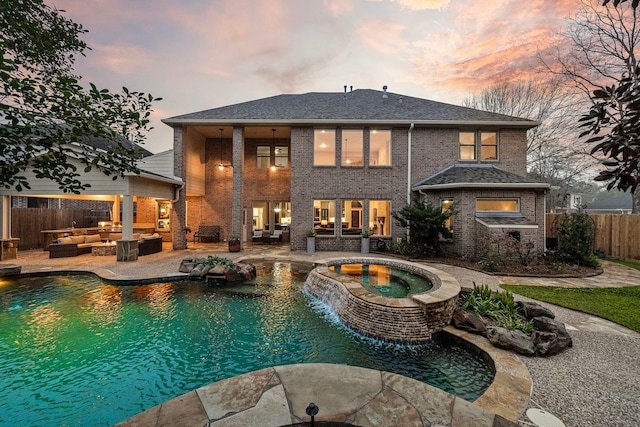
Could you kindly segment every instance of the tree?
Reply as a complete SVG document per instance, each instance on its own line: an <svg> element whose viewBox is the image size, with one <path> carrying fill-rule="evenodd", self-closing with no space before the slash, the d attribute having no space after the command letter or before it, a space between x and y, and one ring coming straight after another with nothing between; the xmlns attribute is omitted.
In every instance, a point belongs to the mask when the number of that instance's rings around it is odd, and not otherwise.
<svg viewBox="0 0 640 427"><path fill-rule="evenodd" d="M640 68L637 57L640 52L640 27L638 23L638 1L614 0L613 4L608 4L610 0L604 0L601 7L595 0L583 1L583 6L572 22L565 36L568 44L558 57L559 68L552 70L565 78L589 98L591 109L581 117L582 136L592 136L585 141L592 145L591 154L599 158L602 168L594 180L608 183L607 189L630 190L634 196L633 213L640 213L640 169Z"/></svg>
<svg viewBox="0 0 640 427"><path fill-rule="evenodd" d="M392 217L397 220L401 227L409 229L409 251L417 255L441 255L440 237L447 238L452 237L452 232L445 225L447 220L455 214L453 207L443 211L440 207L435 207L429 202L420 202L416 201L413 205L407 205L401 210L396 212L392 212Z"/></svg>
<svg viewBox="0 0 640 427"><path fill-rule="evenodd" d="M549 80L542 79L500 83L495 84L464 100L464 106L537 121L541 124L527 132L527 166L529 175L560 189L550 192L547 197L548 207L556 206L554 199L558 194L565 193L580 181L585 171L593 162L586 149L581 151L576 145L579 131L577 123L579 117L575 104L575 96L565 90L559 78L553 78Z"/></svg>
<svg viewBox="0 0 640 427"><path fill-rule="evenodd" d="M127 138L142 141L149 126L152 102L162 99L122 87L122 92L114 93L90 83L86 88L81 85L81 77L74 75L73 68L76 56L84 54L88 47L79 37L86 32L82 26L62 16L59 10L47 6L43 0L0 0L0 82L0 183L5 188L15 188L18 192L31 187L23 174L30 167L38 177L54 180L64 192L79 192L90 185L81 183L81 174L95 168L116 179L128 172L139 173L136 164L142 151L137 145L128 143ZM94 138L111 140L111 150L98 150L89 142ZM70 157L78 158L85 166L83 172L76 169Z"/></svg>

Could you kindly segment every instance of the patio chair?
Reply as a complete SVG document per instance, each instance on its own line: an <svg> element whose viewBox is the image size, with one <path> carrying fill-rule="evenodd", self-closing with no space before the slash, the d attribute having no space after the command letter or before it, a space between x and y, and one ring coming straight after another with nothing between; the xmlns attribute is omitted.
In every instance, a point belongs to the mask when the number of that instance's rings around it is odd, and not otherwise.
<svg viewBox="0 0 640 427"><path fill-rule="evenodd" d="M259 229L261 230L255 230L253 231L252 240L253 243L262 243L263 241L262 236L263 238L263 230Z"/></svg>
<svg viewBox="0 0 640 427"><path fill-rule="evenodd" d="M282 242L282 230L275 230L269 237L269 239L270 243L277 242Z"/></svg>

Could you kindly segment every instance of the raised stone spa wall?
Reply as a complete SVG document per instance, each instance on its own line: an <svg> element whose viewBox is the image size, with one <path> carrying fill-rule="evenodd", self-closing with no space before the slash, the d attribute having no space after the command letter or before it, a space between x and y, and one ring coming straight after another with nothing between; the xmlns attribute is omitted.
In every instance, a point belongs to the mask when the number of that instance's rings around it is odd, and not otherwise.
<svg viewBox="0 0 640 427"><path fill-rule="evenodd" d="M428 341L433 334L449 324L457 303L460 286L454 278L444 272L428 267L402 261L376 258L350 258L323 261L316 263L316 268L308 275L305 285L307 291L329 305L346 326L366 336L382 339L386 341L408 343L418 343ZM371 293L364 288L357 279L328 270L330 265L358 263L387 265L429 278L434 285L430 291L405 298L388 298Z"/></svg>

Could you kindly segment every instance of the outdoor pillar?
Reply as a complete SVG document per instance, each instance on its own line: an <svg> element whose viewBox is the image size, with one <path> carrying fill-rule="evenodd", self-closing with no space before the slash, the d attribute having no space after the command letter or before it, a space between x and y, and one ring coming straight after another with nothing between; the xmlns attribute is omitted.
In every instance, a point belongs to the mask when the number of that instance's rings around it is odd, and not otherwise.
<svg viewBox="0 0 640 427"><path fill-rule="evenodd" d="M233 157L232 161L233 169L232 220L232 227L230 237L238 237L241 241L241 249L244 244L241 238L243 227L243 216L244 212L243 205L243 174L244 152L244 131L243 127L233 127Z"/></svg>
<svg viewBox="0 0 640 427"><path fill-rule="evenodd" d="M135 261L138 257L138 240L133 238L133 195L123 195L122 224L122 239L117 241L116 242L116 261Z"/></svg>
<svg viewBox="0 0 640 427"><path fill-rule="evenodd" d="M172 202L170 225L172 240L172 246L174 250L183 250L187 248L186 231L186 186L187 182L186 173L186 149L185 144L187 130L177 126L174 130L174 147L173 151L174 161L174 176L181 178L185 185L179 189L175 198Z"/></svg>
<svg viewBox="0 0 640 427"><path fill-rule="evenodd" d="M0 196L0 206L1 216L0 220L1 232L0 239L11 239L11 196L7 195Z"/></svg>
<svg viewBox="0 0 640 427"><path fill-rule="evenodd" d="M112 225L114 225L115 226L117 222L120 222L120 197L119 195L115 195L112 210Z"/></svg>
<svg viewBox="0 0 640 427"><path fill-rule="evenodd" d="M7 195L0 196L0 261L15 259L17 256L17 247L19 239L17 238L11 238L11 196Z"/></svg>

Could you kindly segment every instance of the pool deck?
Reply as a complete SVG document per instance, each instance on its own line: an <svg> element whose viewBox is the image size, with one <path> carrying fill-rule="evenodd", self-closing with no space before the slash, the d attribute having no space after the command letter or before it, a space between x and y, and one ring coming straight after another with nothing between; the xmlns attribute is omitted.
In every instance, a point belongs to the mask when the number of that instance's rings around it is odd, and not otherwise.
<svg viewBox="0 0 640 427"><path fill-rule="evenodd" d="M448 328L448 332L460 335L491 354L497 368L496 380L487 392L472 404L422 383L393 374L339 365L309 364L270 368L209 385L167 402L125 421L120 425L129 426L192 425L228 426L232 425L255 426L283 425L310 420L303 410L312 401L321 408L316 420L342 421L364 426L407 425L511 425L532 426L522 411L530 407L541 407L562 419L567 426L640 425L640 361L640 334L602 319L543 303L551 308L558 319L566 324L574 341L574 347L558 355L547 358L525 358L494 348L483 338ZM211 255L224 256L232 260L261 259L311 262L329 257L360 256L355 253L320 252L313 254L290 251L288 246L266 245L247 246L239 253L229 253L225 244L190 244L186 251L172 251L166 243L163 252L142 257L137 262L115 262L115 256L100 257L89 254L71 258L48 259L48 253L41 251L21 251L18 258L1 264L15 264L22 267L22 273L47 273L75 271L92 272L109 281L127 283L141 280L183 276L178 271L181 259ZM479 272L441 264L428 264L454 275L463 287L471 287L473 283L486 284L495 289L502 283L534 284L540 286L587 287L640 285L640 272L614 263L604 262L604 274L595 277L554 279L491 276ZM222 418L212 423L215 417L223 412Z"/></svg>

